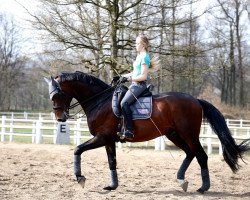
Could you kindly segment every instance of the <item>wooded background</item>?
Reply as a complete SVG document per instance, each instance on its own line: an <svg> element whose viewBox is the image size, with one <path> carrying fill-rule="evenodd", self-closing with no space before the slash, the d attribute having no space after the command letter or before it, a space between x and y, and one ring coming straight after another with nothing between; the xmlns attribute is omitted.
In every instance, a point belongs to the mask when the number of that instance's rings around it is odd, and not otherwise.
<svg viewBox="0 0 250 200"><path fill-rule="evenodd" d="M250 110L250 25L250 2L246 0L216 0L212 1L200 0L111 0L37 0L38 4L35 10L26 10L32 18L29 22L31 27L37 30L34 36L39 39L42 52L25 55L21 54L22 41L20 26L1 13L0 18L0 110L46 110L51 111L51 103L49 99L47 85L43 80L43 76L55 76L63 71L83 71L97 76L107 83L111 82L112 76L129 72L132 68L132 63L136 56L135 47L135 38L142 33L148 36L150 40L150 55L160 57L160 70L156 73L151 75L151 81L156 87L154 93L169 91L180 91L192 94L196 97L200 97L208 91L212 99L218 97L222 103L234 107L240 107L246 110Z"/></svg>

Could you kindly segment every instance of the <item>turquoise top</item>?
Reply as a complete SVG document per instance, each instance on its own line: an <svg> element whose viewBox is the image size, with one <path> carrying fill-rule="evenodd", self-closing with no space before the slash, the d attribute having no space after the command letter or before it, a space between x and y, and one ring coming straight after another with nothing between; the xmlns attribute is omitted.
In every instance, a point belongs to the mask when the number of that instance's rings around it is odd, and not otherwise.
<svg viewBox="0 0 250 200"><path fill-rule="evenodd" d="M141 67L144 63L145 64L148 66L149 69L150 65L150 57L148 53L146 52L144 53L142 53L137 56L135 62L133 64L133 77L135 77L141 74Z"/></svg>

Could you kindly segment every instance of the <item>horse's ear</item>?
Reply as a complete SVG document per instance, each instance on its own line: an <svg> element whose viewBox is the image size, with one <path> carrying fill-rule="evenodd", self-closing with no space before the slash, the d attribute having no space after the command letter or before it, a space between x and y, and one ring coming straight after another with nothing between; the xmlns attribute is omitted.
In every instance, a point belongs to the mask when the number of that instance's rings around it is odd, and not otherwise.
<svg viewBox="0 0 250 200"><path fill-rule="evenodd" d="M58 89L56 90L61 90L61 88L59 82L56 80L51 76L51 82L50 82L52 86L53 87Z"/></svg>
<svg viewBox="0 0 250 200"><path fill-rule="evenodd" d="M44 77L44 79L49 85L51 83L51 79L50 79L46 77Z"/></svg>

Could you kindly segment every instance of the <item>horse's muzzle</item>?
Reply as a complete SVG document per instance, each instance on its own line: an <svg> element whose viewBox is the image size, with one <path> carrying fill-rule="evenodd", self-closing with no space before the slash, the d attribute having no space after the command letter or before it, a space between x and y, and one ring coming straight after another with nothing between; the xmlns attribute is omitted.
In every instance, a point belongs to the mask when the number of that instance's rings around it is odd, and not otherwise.
<svg viewBox="0 0 250 200"><path fill-rule="evenodd" d="M67 116L63 111L63 114L62 112L60 116L59 117L56 113L56 118L58 122L66 122L67 118Z"/></svg>

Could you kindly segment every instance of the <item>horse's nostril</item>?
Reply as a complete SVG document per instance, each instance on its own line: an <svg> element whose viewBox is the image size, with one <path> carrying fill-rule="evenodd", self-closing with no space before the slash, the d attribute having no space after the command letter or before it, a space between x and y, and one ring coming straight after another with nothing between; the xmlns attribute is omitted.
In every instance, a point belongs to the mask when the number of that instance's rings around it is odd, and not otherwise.
<svg viewBox="0 0 250 200"><path fill-rule="evenodd" d="M66 122L66 117L61 117L56 119L58 120L56 121L61 122Z"/></svg>

